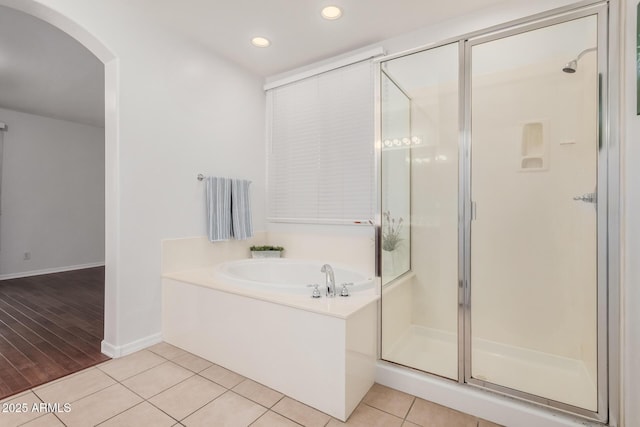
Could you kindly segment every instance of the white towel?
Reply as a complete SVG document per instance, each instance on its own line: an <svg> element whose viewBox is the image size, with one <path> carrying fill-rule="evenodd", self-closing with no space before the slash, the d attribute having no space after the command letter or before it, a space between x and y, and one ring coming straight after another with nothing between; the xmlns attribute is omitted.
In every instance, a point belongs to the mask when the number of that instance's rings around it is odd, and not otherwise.
<svg viewBox="0 0 640 427"><path fill-rule="evenodd" d="M235 239L244 240L253 237L252 218L249 189L251 181L239 179L231 179L231 234Z"/></svg>
<svg viewBox="0 0 640 427"><path fill-rule="evenodd" d="M207 230L208 236L210 242L229 240L232 236L231 231L231 179L218 177L206 177Z"/></svg>

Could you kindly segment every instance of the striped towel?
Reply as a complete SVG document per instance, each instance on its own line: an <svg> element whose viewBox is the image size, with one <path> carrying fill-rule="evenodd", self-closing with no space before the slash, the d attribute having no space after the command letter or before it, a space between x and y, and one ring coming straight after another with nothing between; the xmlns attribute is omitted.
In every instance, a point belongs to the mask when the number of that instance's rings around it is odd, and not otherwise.
<svg viewBox="0 0 640 427"><path fill-rule="evenodd" d="M252 216L249 189L251 181L238 179L231 179L231 235L238 240L244 240L253 237Z"/></svg>
<svg viewBox="0 0 640 427"><path fill-rule="evenodd" d="M243 240L253 237L252 217L250 201L249 187L252 181L219 177L206 177L206 184L207 231L209 241L214 242L232 239Z"/></svg>
<svg viewBox="0 0 640 427"><path fill-rule="evenodd" d="M210 242L229 240L231 236L231 179L218 177L206 177L207 230L208 237Z"/></svg>

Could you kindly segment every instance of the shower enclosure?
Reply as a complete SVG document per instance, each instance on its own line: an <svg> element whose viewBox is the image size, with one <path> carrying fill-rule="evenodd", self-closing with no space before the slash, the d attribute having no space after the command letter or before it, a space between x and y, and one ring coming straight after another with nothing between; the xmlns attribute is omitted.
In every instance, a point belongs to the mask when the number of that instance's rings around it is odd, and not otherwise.
<svg viewBox="0 0 640 427"><path fill-rule="evenodd" d="M588 418L606 421L608 416L607 337L608 188L607 3L603 2L490 30L428 48L385 58L380 63L380 102L379 157L381 206L380 263L382 282L381 327L381 359L459 382L531 401Z"/></svg>

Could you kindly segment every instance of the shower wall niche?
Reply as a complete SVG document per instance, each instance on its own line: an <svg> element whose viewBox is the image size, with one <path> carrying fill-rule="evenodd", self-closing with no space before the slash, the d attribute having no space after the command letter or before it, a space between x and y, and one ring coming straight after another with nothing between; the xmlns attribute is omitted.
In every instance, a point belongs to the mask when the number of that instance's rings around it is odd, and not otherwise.
<svg viewBox="0 0 640 427"><path fill-rule="evenodd" d="M549 149L546 145L548 142L548 135L546 132L548 129L548 125L541 121L522 123L521 142L521 148L520 169L523 171L538 171L545 170L548 165L548 153Z"/></svg>

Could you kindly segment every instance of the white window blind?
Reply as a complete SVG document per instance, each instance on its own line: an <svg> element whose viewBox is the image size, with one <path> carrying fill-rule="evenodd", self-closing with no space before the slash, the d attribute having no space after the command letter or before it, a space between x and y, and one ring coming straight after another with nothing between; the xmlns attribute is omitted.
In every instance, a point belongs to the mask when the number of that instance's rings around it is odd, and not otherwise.
<svg viewBox="0 0 640 427"><path fill-rule="evenodd" d="M268 173L269 177L269 220L276 222L338 223L352 223L372 219L374 203L374 123L373 70L371 61L364 61L271 89L267 92L269 135Z"/></svg>

